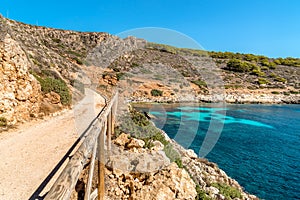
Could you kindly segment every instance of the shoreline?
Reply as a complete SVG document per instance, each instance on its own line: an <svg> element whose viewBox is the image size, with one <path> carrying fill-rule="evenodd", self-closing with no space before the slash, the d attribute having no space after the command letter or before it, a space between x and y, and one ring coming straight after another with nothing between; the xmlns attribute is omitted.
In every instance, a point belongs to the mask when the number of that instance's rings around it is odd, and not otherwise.
<svg viewBox="0 0 300 200"><path fill-rule="evenodd" d="M154 103L161 104L206 104L204 103L211 104L260 104L273 105L284 104L282 105L291 104L300 104L300 94L292 94L288 96L284 95L257 94L256 95L250 94L237 94L235 95L229 94L225 96L225 99L217 96L213 97L210 95L203 95L192 98L194 99L186 98L163 97L133 97L129 99L129 103L144 104L156 104Z"/></svg>
<svg viewBox="0 0 300 200"><path fill-rule="evenodd" d="M150 121L160 132L163 135L166 140L170 142L183 159L183 163L185 164L185 168L190 175L191 176L195 176L199 175L198 173L194 171L195 167L195 163L203 163L208 166L211 167L218 172L218 176L220 176L222 180L223 178L228 179L230 184L237 188L241 192L243 197L248 200L253 199L259 199L257 196L246 191L244 187L240 185L240 183L236 180L230 177L225 171L220 168L219 169L218 163L213 162L206 158L199 157L192 149L187 149L185 148L173 139L171 139L165 131L157 127L153 121ZM200 184L195 180L194 179L196 178L192 178L196 184ZM197 177L197 178L201 179L203 177Z"/></svg>

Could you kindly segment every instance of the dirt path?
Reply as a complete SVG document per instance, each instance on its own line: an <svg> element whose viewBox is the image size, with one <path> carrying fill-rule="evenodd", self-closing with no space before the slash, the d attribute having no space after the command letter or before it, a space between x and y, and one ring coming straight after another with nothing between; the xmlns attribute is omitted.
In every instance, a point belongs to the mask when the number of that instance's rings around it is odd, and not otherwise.
<svg viewBox="0 0 300 200"><path fill-rule="evenodd" d="M64 113L58 116L37 121L33 121L20 126L17 130L7 132L0 135L0 200L21 200L28 199L54 167L60 160L78 137L96 115L100 111L104 104L104 99L93 91L88 89L86 92L86 97L74 107L74 109L65 111Z"/></svg>

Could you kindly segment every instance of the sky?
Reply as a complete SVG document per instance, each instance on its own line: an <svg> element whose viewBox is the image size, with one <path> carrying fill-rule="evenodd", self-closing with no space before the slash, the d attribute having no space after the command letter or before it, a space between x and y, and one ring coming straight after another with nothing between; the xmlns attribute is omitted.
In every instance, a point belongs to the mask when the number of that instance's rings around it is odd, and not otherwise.
<svg viewBox="0 0 300 200"><path fill-rule="evenodd" d="M300 0L294 0L125 0L88 0L84 1L74 0L31 1L17 0L1 0L0 13L5 17L26 23L62 29L82 31L89 31L106 32L118 35L123 32L133 35L142 36L151 41L170 44L181 47L200 48L211 51L225 51L257 54L272 57L300 57ZM144 27L158 27L150 29Z"/></svg>

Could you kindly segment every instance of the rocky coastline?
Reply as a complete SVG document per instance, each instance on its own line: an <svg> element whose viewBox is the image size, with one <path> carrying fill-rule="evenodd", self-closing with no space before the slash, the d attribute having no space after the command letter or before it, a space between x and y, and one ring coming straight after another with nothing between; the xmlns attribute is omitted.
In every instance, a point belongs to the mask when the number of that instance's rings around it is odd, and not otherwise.
<svg viewBox="0 0 300 200"><path fill-rule="evenodd" d="M283 94L277 94L255 93L228 93L224 95L214 95L216 96L209 95L203 95L183 97L184 96L154 97L145 96L143 97L134 97L130 98L130 102L137 103L202 103L214 103L225 102L231 104L300 104L300 94L291 94L287 95Z"/></svg>
<svg viewBox="0 0 300 200"><path fill-rule="evenodd" d="M167 200L180 199L216 199L220 200L231 199L255 200L259 198L254 195L247 193L241 185L235 180L230 177L214 163L210 162L206 159L200 158L190 149L185 149L176 142L168 137L164 131L160 130L165 139L172 144L175 150L180 154L182 162L182 166L177 165L179 163L171 162L164 151L164 145L158 141L154 141L154 146L148 150L145 146L145 141L134 138L127 134L123 133L113 141L113 156L107 161L106 168L106 179L108 186L106 190L106 199L163 199ZM74 200L77 196L73 194Z"/></svg>

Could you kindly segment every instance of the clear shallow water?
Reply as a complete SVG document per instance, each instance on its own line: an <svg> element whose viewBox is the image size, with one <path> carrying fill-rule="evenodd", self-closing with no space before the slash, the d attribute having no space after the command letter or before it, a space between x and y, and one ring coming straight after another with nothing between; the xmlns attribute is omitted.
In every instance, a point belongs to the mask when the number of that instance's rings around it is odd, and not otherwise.
<svg viewBox="0 0 300 200"><path fill-rule="evenodd" d="M154 121L157 126L161 128L172 138L185 147L193 149L198 154L212 119L217 124L223 121L224 125L219 138L212 151L206 156L210 161L215 162L230 176L235 179L249 192L255 194L259 197L265 199L300 199L300 105L227 105L225 109L202 105L200 106L189 106L167 107L156 109L151 106L150 113L157 117ZM149 105L148 108L141 108L149 112Z"/></svg>

